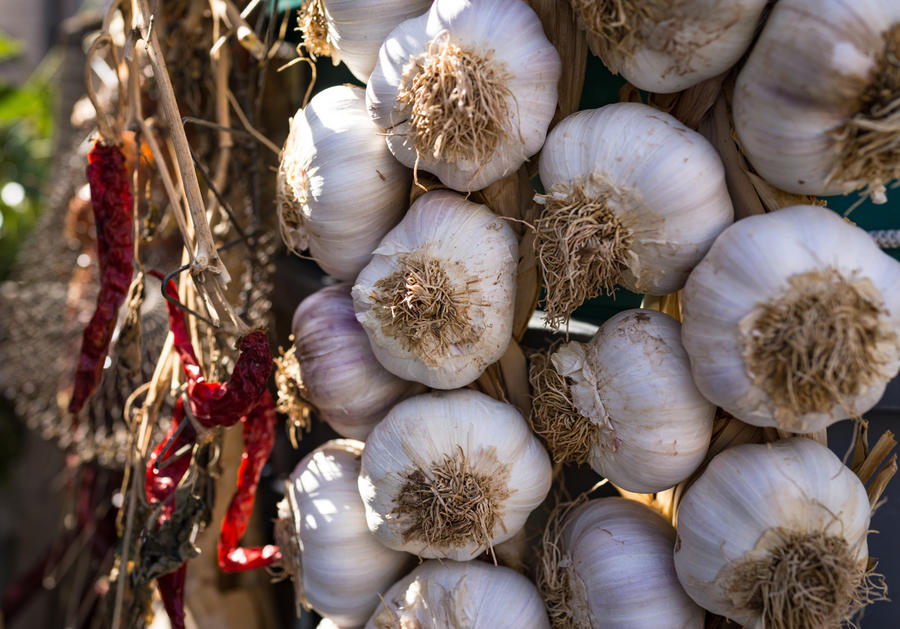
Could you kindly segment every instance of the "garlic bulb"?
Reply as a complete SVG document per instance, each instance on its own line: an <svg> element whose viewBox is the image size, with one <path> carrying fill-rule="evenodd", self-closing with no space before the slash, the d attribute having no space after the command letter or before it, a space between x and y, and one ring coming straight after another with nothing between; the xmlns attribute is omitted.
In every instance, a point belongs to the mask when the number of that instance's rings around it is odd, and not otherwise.
<svg viewBox="0 0 900 629"><path fill-rule="evenodd" d="M512 229L485 206L473 203L452 192L434 190L417 199L401 223L386 236L376 250L371 263L360 273L352 292L358 319L368 334L376 357L388 370L402 378L421 382L433 388L450 389L467 385L477 379L486 368L504 354L511 338L514 312L518 242Z"/></svg>
<svg viewBox="0 0 900 629"><path fill-rule="evenodd" d="M342 61L361 82L366 83L375 65L382 42L396 26L402 22L425 12L431 4L431 0L306 0L300 10L299 23L303 35L304 45L311 54L331 57L335 65Z"/></svg>
<svg viewBox="0 0 900 629"><path fill-rule="evenodd" d="M885 184L900 176L900 20L900 4L894 0L779 0L739 76L734 93L733 109L736 132L753 167L769 182L792 193L822 195L844 194L864 187L875 202L885 203Z"/></svg>
<svg viewBox="0 0 900 629"><path fill-rule="evenodd" d="M436 0L426 15L402 23L386 38L367 86L367 101L373 121L386 131L389 149L404 165L434 173L446 186L463 191L478 190L515 171L526 159L540 150L557 104L557 84L562 70L559 54L545 36L540 21L532 9L522 0Z"/></svg>
<svg viewBox="0 0 900 629"><path fill-rule="evenodd" d="M627 491L650 493L670 488L688 476L702 463L711 438L715 407L700 394L692 380L689 361L681 343L679 323L667 315L651 310L634 309L621 312L604 323L588 343L569 342L551 354L549 363L539 362L531 366L531 379L534 391L532 421L535 432L545 440L555 461L588 462L595 471Z"/></svg>
<svg viewBox="0 0 900 629"><path fill-rule="evenodd" d="M359 490L365 504L369 528L380 542L390 548L407 551L426 558L441 557L468 561L495 545L512 537L523 527L528 515L546 498L551 482L551 470L548 456L518 411L512 406L470 389L416 396L398 404L371 432L366 443L359 480Z"/></svg>
<svg viewBox="0 0 900 629"><path fill-rule="evenodd" d="M728 449L714 458L700 477L688 489L679 507L674 561L678 577L688 594L701 606L753 629L808 629L838 626L867 601L879 595L867 571L867 536L870 518L870 506L863 483L828 449L806 438L794 438L767 444L745 444Z"/></svg>
<svg viewBox="0 0 900 629"><path fill-rule="evenodd" d="M657 93L677 92L722 73L735 64L750 45L761 13L768 0L570 0L586 31L591 49L613 73L620 74L638 88Z"/></svg>
<svg viewBox="0 0 900 629"><path fill-rule="evenodd" d="M294 313L292 329L299 374L297 383L303 397L318 409L320 417L342 436L357 439L365 439L371 430L397 402L424 390L421 385L402 380L385 369L374 356L367 335L356 318L348 283L321 289L301 302Z"/></svg>
<svg viewBox="0 0 900 629"><path fill-rule="evenodd" d="M284 566L293 578L298 602L329 618L337 625L350 628L361 626L379 603L379 595L410 567L412 557L386 548L377 542L366 526L364 507L357 490L357 480L364 443L352 440L331 440L306 456L297 466L287 481L285 498L279 505L279 519L276 523L276 537L284 557Z"/></svg>
<svg viewBox="0 0 900 629"><path fill-rule="evenodd" d="M539 585L555 629L656 629L663 627L674 629L703 629L706 613L688 597L678 581L672 559L676 531L665 519L647 506L623 498L611 497L587 501L566 516L555 539L553 535L545 536Z"/></svg>
<svg viewBox="0 0 900 629"><path fill-rule="evenodd" d="M741 220L725 230L691 275L684 290L682 336L698 389L711 401L747 423L801 433L815 432L838 420L864 413L879 400L887 383L900 369L900 263L879 250L868 234L823 207L795 206Z"/></svg>
<svg viewBox="0 0 900 629"><path fill-rule="evenodd" d="M289 249L298 253L308 248L311 254L327 273L339 279L352 280L367 263L379 241L400 219L407 207L411 172L400 165L385 148L383 139L366 114L364 90L349 86L335 86L321 92L291 119L291 130L283 150L277 178L278 212L282 236Z"/></svg>
<svg viewBox="0 0 900 629"><path fill-rule="evenodd" d="M572 311L586 299L596 296L603 288L610 294L617 283L634 292L658 295L674 292L683 286L689 272L709 248L717 235L733 220L733 211L726 187L723 165L714 148L699 134L690 130L671 116L643 104L621 103L579 112L564 119L551 132L540 156L540 177L547 193L535 199L545 207L536 222L535 253L545 281L547 321L555 327L567 321Z"/></svg>
<svg viewBox="0 0 900 629"><path fill-rule="evenodd" d="M364 629L391 629L404 628L427 629L549 629L546 612L535 587L528 579L510 569L481 562L426 561L389 589L384 596L384 604L370 619Z"/></svg>

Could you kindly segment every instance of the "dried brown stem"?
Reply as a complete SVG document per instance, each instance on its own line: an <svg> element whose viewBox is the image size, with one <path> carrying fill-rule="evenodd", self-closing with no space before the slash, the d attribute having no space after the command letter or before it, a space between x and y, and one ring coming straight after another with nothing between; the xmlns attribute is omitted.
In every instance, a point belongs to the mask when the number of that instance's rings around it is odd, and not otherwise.
<svg viewBox="0 0 900 629"><path fill-rule="evenodd" d="M641 25L648 22L652 23L660 21L666 17L670 2L639 0L569 0L586 31L591 35L591 51L607 60L610 51L616 51L620 54L629 55L642 43ZM619 68L609 68L614 72L618 72Z"/></svg>
<svg viewBox="0 0 900 629"><path fill-rule="evenodd" d="M425 364L436 365L446 354L450 346L476 342L478 337L470 322L468 310L473 303L469 285L454 283L444 266L445 262L418 252L406 255L399 263L396 272L376 282L373 298L377 315L381 322L384 333L401 341L406 348L414 352Z"/></svg>
<svg viewBox="0 0 900 629"><path fill-rule="evenodd" d="M296 449L304 431L308 432L311 428L311 405L304 400L305 392L300 365L296 355L296 346L292 344L287 351L281 350L279 357L274 360L275 368L274 372L277 394L276 411L287 416L289 424L289 434L292 445Z"/></svg>
<svg viewBox="0 0 900 629"><path fill-rule="evenodd" d="M892 376L888 368L891 356L897 351L898 335L884 320L885 314L880 294L868 279L848 280L833 268L794 275L788 279L788 288L782 296L760 304L739 323L745 363L755 383L762 386L771 397L776 408L776 421L781 429L805 432L806 427L800 417L806 413L829 412L837 403L846 406L864 387L881 380L886 381Z"/></svg>
<svg viewBox="0 0 900 629"><path fill-rule="evenodd" d="M578 507L588 501L588 494L583 494L573 501L557 503L550 515L541 540L540 555L537 567L536 584L546 607L551 625L555 629L592 629L591 615L585 585L572 564L572 559L562 546L562 536L568 516Z"/></svg>
<svg viewBox="0 0 900 629"><path fill-rule="evenodd" d="M532 409L529 419L533 430L546 444L553 460L558 463L571 463L582 464L588 462L592 445L598 441L600 436L600 426L582 415L573 404L567 380L557 372L549 358L553 350L546 352L537 352L529 357L529 379L532 389Z"/></svg>
<svg viewBox="0 0 900 629"><path fill-rule="evenodd" d="M303 37L303 46L314 59L318 56L331 56L335 53L328 31L326 12L322 0L306 0L298 13L298 25Z"/></svg>
<svg viewBox="0 0 900 629"><path fill-rule="evenodd" d="M512 77L503 65L493 59L493 50L483 53L462 48L451 41L449 33L445 31L431 40L425 53L411 59L403 74L396 102L408 112L408 135L417 154L449 162L468 161L484 164L491 158L499 145L508 136L510 114L509 101L513 96L506 84Z"/></svg>
<svg viewBox="0 0 900 629"><path fill-rule="evenodd" d="M421 541L429 546L444 547L464 547L472 542L490 549L498 527L505 531L500 503L511 494L507 486L509 469L496 459L494 452L484 452L480 455L491 460L490 473L479 473L474 471L462 448L458 447L456 452L445 455L442 461L434 462L429 470L411 469L406 474L406 479L397 497L393 514L405 522L404 539Z"/></svg>
<svg viewBox="0 0 900 629"><path fill-rule="evenodd" d="M827 535L823 532L807 533L779 529L772 532L779 536L779 544L760 558L748 558L735 563L729 568L730 576L725 587L736 608L741 611L762 615L765 627L775 629L815 629L840 626L851 619L854 613L871 602L885 599L886 589L882 577L867 568L865 561L859 562L844 537Z"/></svg>
<svg viewBox="0 0 900 629"><path fill-rule="evenodd" d="M840 157L838 163L829 175L827 183L856 182L866 185L866 193L881 202L887 182L900 177L900 21L884 32L884 47L874 79L861 96L859 110L836 134L836 149Z"/></svg>
<svg viewBox="0 0 900 629"><path fill-rule="evenodd" d="M535 253L546 290L545 307L547 324L555 328L568 322L572 312L585 301L597 296L603 291L610 295L628 267L632 242L632 232L623 224L611 207L610 200L625 198L622 193L610 185L601 183L596 193L587 194L585 182L573 182L568 186L555 186L549 193L536 197L543 203L543 210L535 222Z"/></svg>
<svg viewBox="0 0 900 629"><path fill-rule="evenodd" d="M148 56L157 84L158 106L162 110L174 146L178 170L184 181L184 191L195 234L196 245L191 262L192 276L200 291L218 314L225 314L231 321L240 335L249 330L224 297L224 288L231 279L218 254L209 225L196 172L185 133L173 88L156 32L152 27L152 18L146 0L132 0L133 28L137 29L146 45Z"/></svg>

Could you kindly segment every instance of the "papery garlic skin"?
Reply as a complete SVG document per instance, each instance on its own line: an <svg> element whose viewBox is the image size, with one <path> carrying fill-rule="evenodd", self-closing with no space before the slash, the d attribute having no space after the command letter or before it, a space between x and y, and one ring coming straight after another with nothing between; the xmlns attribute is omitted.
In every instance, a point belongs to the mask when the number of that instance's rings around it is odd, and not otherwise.
<svg viewBox="0 0 900 629"><path fill-rule="evenodd" d="M303 300L296 309L293 317L292 330L302 381L297 383L304 397L318 409L320 417L342 436L362 440L396 403L423 390L421 385L400 379L384 368L374 356L366 332L357 321L348 283L321 289Z"/></svg>
<svg viewBox="0 0 900 629"><path fill-rule="evenodd" d="M775 7L736 82L733 104L735 129L748 159L760 175L779 188L796 194L835 195L865 188L876 202L885 202L884 185L900 175L900 151L897 139L900 127L896 102L900 88L900 73L896 69L896 59L900 51L900 3L889 0L781 0ZM875 91L894 104L875 105L883 112L874 115L866 101ZM862 146L845 135L869 134L868 146Z"/></svg>
<svg viewBox="0 0 900 629"><path fill-rule="evenodd" d="M637 0L613 3L600 0L570 0L587 32L591 49L613 73L620 74L639 89L660 93L678 92L720 74L735 64L751 44L760 15L767 4L766 0ZM608 8L597 8L605 4Z"/></svg>
<svg viewBox="0 0 900 629"><path fill-rule="evenodd" d="M310 18L324 22L325 31L325 45L335 65L342 61L361 82L366 83L376 63L382 42L397 25L406 20L422 14L429 8L432 0L319 0L319 6L315 9L320 14Z"/></svg>
<svg viewBox="0 0 900 629"><path fill-rule="evenodd" d="M705 397L743 421L759 426L772 426L799 433L816 432L839 420L866 412L879 400L887 383L900 370L900 263L878 249L868 234L826 209L814 206L793 206L776 212L742 219L723 232L702 262L693 271L684 289L682 339L691 361L695 383ZM843 346L837 346L823 368L789 379L768 377L764 371L754 372L750 356L783 361L783 369L791 367L793 350L800 365L840 335L847 337ZM832 328L814 337L790 326L780 330L770 325L761 329L765 317L789 312L788 303L808 290L819 297L805 316L800 308L795 314L810 326L827 324L835 317ZM767 354L757 353L752 347L780 334L793 334L802 345L773 349ZM810 390L824 402L790 404L783 398L795 395L807 384L823 380L824 384ZM861 369L837 378L851 359L857 360ZM840 277L842 283L824 292L817 285ZM847 330L850 325L864 326L859 333Z"/></svg>
<svg viewBox="0 0 900 629"><path fill-rule="evenodd" d="M675 531L669 522L647 506L623 498L611 497L592 500L578 507L564 519L558 544L559 562L552 569L557 572L554 580L544 573L541 586L555 627L570 629L656 629L661 628L702 629L706 613L689 598L678 581L671 553L675 542ZM544 588L551 584L565 583L565 589Z"/></svg>
<svg viewBox="0 0 900 629"><path fill-rule="evenodd" d="M477 561L461 563L446 561L426 561L389 589L384 596L385 605L370 618L364 629L394 629L398 627L413 627L420 629L549 629L547 615L535 586L525 577L510 569Z"/></svg>
<svg viewBox="0 0 900 629"><path fill-rule="evenodd" d="M369 336L375 356L390 371L403 379L421 382L432 388L451 389L467 385L475 380L505 353L511 338L514 312L518 247L516 236L508 224L484 206L467 201L460 195L446 191L433 191L417 199L399 225L388 233L375 251L371 263L361 271L352 291L357 317Z"/></svg>
<svg viewBox="0 0 900 629"><path fill-rule="evenodd" d="M691 377L690 364L680 340L681 327L677 321L665 314L650 310L630 309L619 313L604 323L588 343L569 342L550 356L557 373L567 379L572 402L583 418L598 426L588 446L590 467L618 486L629 491L650 493L670 488L687 477L703 462L711 437L715 407L700 394Z"/></svg>
<svg viewBox="0 0 900 629"><path fill-rule="evenodd" d="M523 527L530 512L539 506L549 491L551 480L549 457L518 411L512 406L470 389L420 395L399 403L368 436L359 479L359 491L365 504L368 525L377 540L389 548L406 551L427 558L439 557L462 561L472 559L494 545L511 538Z"/></svg>
<svg viewBox="0 0 900 629"><path fill-rule="evenodd" d="M562 70L558 52L544 35L541 23L534 11L522 0L436 0L426 15L401 23L385 40L367 87L367 101L372 120L387 132L387 141L391 151L404 165L433 173L448 187L462 191L479 190L513 172L528 158L540 150L557 104L557 83ZM462 50L479 58L477 66L489 69L488 75L499 77L499 90L487 96L502 100L506 115L500 129L502 137L484 161L480 161L471 154L456 155L448 145L432 146L429 151L417 151L413 144L409 107L398 102L398 97L419 68L435 56L435 48L446 43L445 39ZM488 139L476 136L475 149ZM471 87L459 85L457 90L472 91ZM420 66L410 63L419 60Z"/></svg>
<svg viewBox="0 0 900 629"><path fill-rule="evenodd" d="M322 91L291 119L291 130L283 150L277 178L278 210L282 236L289 249L298 253L308 248L311 254L327 273L341 280L352 280L367 263L381 238L399 221L407 207L411 172L397 162L385 148L380 132L370 121L366 112L364 89L348 86L335 86Z"/></svg>
<svg viewBox="0 0 900 629"><path fill-rule="evenodd" d="M733 221L733 210L726 186L723 164L714 148L705 138L681 124L674 117L642 104L620 103L569 115L552 130L540 156L540 177L547 194L536 197L545 207L538 220L535 250L547 284L550 323L561 324L581 301L619 284L634 292L661 295L678 290L720 232ZM610 251L613 235L601 231L606 226L614 228L621 243ZM594 269L579 261L603 258L603 269ZM583 284L582 292L569 293L568 282ZM576 216L584 219L576 224L571 218Z"/></svg>
<svg viewBox="0 0 900 629"><path fill-rule="evenodd" d="M412 559L409 555L391 550L378 543L367 528L364 507L357 490L357 480L364 443L352 440L331 440L306 456L298 465L287 481L285 499L279 506L281 518L276 527L280 547L294 549L299 552L299 558L289 551L285 558L286 568L293 576L299 602L329 618L337 625L348 628L361 626L379 603L379 593L384 591L409 568Z"/></svg>
<svg viewBox="0 0 900 629"><path fill-rule="evenodd" d="M772 625L774 619L762 617L761 610L748 609L739 604L733 580L740 564L749 559L763 560L771 557L786 536L829 536L843 539L850 556L848 569L864 574L868 554L866 537L868 532L871 508L863 484L829 449L809 439L793 438L768 444L746 444L727 449L713 459L703 473L689 488L680 504L677 515L678 537L674 552L675 567L682 586L699 605L717 614L726 616L744 626L760 629ZM794 572L784 572L775 585L783 587ZM834 575L822 574L820 584L827 584ZM808 562L819 561L815 556L809 556ZM780 618L780 628L787 618Z"/></svg>

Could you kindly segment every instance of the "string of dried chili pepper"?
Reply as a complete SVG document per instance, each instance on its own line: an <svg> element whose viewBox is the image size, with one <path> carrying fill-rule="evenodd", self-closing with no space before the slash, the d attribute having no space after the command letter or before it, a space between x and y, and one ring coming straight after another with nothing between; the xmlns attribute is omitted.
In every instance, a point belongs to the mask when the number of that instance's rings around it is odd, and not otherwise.
<svg viewBox="0 0 900 629"><path fill-rule="evenodd" d="M97 243L101 282L95 311L83 334L81 351L74 379L73 393L69 403L69 411L77 415L98 386L120 307L128 291L133 271L132 198L124 153L115 145L105 145L98 141L88 154L87 178L89 183L97 236Z"/></svg>
<svg viewBox="0 0 900 629"><path fill-rule="evenodd" d="M274 445L276 424L274 404L270 393L266 390L260 402L251 413L242 419L243 427L244 449L238 475L237 486L223 521L217 546L219 567L226 572L235 572L269 566L281 557L278 547L274 545L259 547L239 547L238 543L245 533L253 508L260 475Z"/></svg>

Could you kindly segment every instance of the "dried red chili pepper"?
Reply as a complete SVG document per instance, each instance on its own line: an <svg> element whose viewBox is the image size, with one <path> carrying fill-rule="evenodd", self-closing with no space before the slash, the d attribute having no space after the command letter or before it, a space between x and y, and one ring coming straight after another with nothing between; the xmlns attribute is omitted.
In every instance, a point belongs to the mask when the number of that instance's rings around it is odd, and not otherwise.
<svg viewBox="0 0 900 629"><path fill-rule="evenodd" d="M157 584L163 604L169 618L172 629L185 629L184 589L186 577L187 561L172 572L157 578Z"/></svg>
<svg viewBox="0 0 900 629"><path fill-rule="evenodd" d="M238 474L237 486L223 521L217 547L219 567L226 572L234 572L268 566L281 557L279 550L274 544L261 547L237 547L245 532L252 512L261 471L271 452L275 440L276 416L271 394L267 390L261 400L251 413L242 419L243 425L244 450Z"/></svg>
<svg viewBox="0 0 900 629"><path fill-rule="evenodd" d="M173 508L172 504L167 503L175 491L181 479L188 470L192 457L192 449L178 456L178 452L188 445L192 445L197 435L190 424L181 425L186 421L183 400L178 397L174 408L172 425L164 440L160 443L150 457L146 473L145 492L149 504L162 504L160 522L164 521L170 517Z"/></svg>
<svg viewBox="0 0 900 629"><path fill-rule="evenodd" d="M267 383L273 367L273 360L266 333L257 329L242 338L239 345L240 353L228 383L207 382L203 377L192 346L184 312L171 300L167 304L170 329L173 333L175 348L179 355L188 386L188 393L194 418L204 427L231 426L252 411L267 390ZM166 289L170 299L178 300L174 282L170 281Z"/></svg>
<svg viewBox="0 0 900 629"><path fill-rule="evenodd" d="M128 291L133 271L132 196L128 179L125 156L116 145L102 145L98 140L88 154L87 178L89 183L97 236L97 243L101 282L95 311L83 334L81 351L75 375L73 391L68 410L76 415L99 384L104 363L116 322L118 311Z"/></svg>

